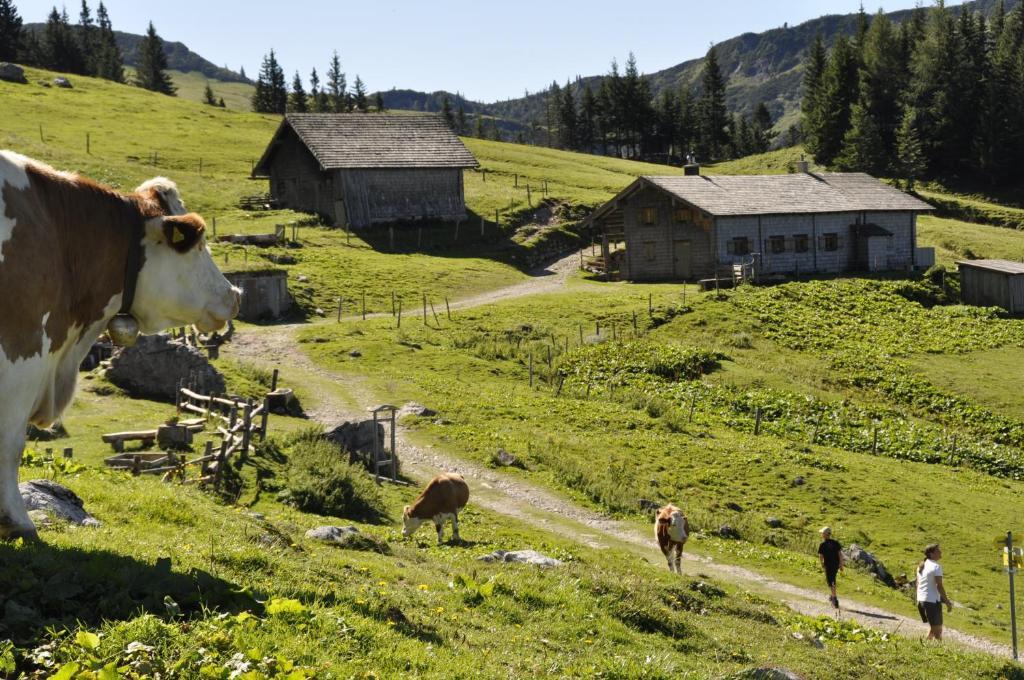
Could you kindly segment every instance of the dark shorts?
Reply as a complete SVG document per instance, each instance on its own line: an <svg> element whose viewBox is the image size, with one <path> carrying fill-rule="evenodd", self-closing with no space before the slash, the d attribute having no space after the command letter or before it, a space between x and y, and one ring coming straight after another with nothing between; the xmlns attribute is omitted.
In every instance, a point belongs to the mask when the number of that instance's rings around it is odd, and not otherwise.
<svg viewBox="0 0 1024 680"><path fill-rule="evenodd" d="M831 587L836 585L836 580L839 569L838 566L834 567L825 566L825 576L827 585Z"/></svg>
<svg viewBox="0 0 1024 680"><path fill-rule="evenodd" d="M918 608L922 621L932 626L939 626L943 625L942 602L918 602Z"/></svg>

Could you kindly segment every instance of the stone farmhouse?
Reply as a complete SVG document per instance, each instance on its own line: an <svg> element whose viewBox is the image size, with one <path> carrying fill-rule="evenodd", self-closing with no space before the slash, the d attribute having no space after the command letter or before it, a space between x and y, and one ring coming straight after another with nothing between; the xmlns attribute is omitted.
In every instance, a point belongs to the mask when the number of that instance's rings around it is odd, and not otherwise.
<svg viewBox="0 0 1024 680"><path fill-rule="evenodd" d="M928 204L862 173L810 173L802 163L801 171L793 174L754 176L701 176L698 166L687 166L684 176L642 176L591 215L589 222L597 233L605 235L605 261L625 280L685 280L741 276L823 274L853 271L885 271L927 267L934 263L934 250L916 247L916 214L933 209ZM608 243L624 242L626 248L610 254Z"/></svg>
<svg viewBox="0 0 1024 680"><path fill-rule="evenodd" d="M281 206L321 215L334 225L361 228L379 223L420 219L456 220L465 218L463 169L477 167L477 161L438 114L307 113L286 115L252 173L256 177L270 179L270 195Z"/></svg>

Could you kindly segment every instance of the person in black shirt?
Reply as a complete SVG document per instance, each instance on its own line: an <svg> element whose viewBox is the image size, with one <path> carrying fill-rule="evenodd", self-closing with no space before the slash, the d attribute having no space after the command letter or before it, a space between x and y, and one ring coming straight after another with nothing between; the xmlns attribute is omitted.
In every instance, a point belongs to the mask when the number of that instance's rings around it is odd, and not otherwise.
<svg viewBox="0 0 1024 680"><path fill-rule="evenodd" d="M826 577L826 582L830 588L831 594L829 600L833 607L839 609L839 604L836 589L836 578L838 573L844 566L844 559L841 546L839 542L831 538L831 528L826 526L821 529L822 542L818 549L818 556Z"/></svg>

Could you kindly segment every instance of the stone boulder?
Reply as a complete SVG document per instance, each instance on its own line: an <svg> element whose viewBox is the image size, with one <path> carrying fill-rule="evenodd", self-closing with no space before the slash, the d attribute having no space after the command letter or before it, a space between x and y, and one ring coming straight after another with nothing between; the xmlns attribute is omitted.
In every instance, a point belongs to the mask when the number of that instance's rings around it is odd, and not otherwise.
<svg viewBox="0 0 1024 680"><path fill-rule="evenodd" d="M730 525L728 524L722 524L717 532L718 536L725 539L730 539L737 540L741 538L739 531Z"/></svg>
<svg viewBox="0 0 1024 680"><path fill-rule="evenodd" d="M894 588L898 587L896 581L883 564L873 555L856 544L852 544L843 550L843 554L847 562L864 569L873 574L876 578L889 587Z"/></svg>
<svg viewBox="0 0 1024 680"><path fill-rule="evenodd" d="M28 82L22 67L12 63L6 62L0 62L0 80L24 84Z"/></svg>
<svg viewBox="0 0 1024 680"><path fill-rule="evenodd" d="M407 415L411 415L419 417L432 417L437 415L436 411L416 402L408 402L399 409L396 414L397 419Z"/></svg>
<svg viewBox="0 0 1024 680"><path fill-rule="evenodd" d="M203 393L226 393L225 379L211 364L201 350L173 341L167 333L147 336L140 336L134 346L120 349L112 358L106 375L109 380L133 396L174 401L179 383L183 382L195 384Z"/></svg>
<svg viewBox="0 0 1024 680"><path fill-rule="evenodd" d="M728 680L803 680L803 678L792 671L784 668L774 667L758 667L746 669L728 676Z"/></svg>
<svg viewBox="0 0 1024 680"><path fill-rule="evenodd" d="M375 439L381 447L382 451L384 447L384 427L382 423L378 422L375 429L373 420L351 422L347 421L325 433L324 438L351 454L373 454Z"/></svg>
<svg viewBox="0 0 1024 680"><path fill-rule="evenodd" d="M363 535L355 526L336 526L324 525L309 530L304 534L307 538L334 545L344 549L357 550L390 554L390 548L387 543L381 541L371 536Z"/></svg>
<svg viewBox="0 0 1024 680"><path fill-rule="evenodd" d="M19 490L27 511L42 511L48 516L58 518L80 526L100 526L100 522L84 510L84 502L71 490L51 480L38 479L20 483Z"/></svg>
<svg viewBox="0 0 1024 680"><path fill-rule="evenodd" d="M74 87L69 80L64 77L58 77L53 79L53 84L57 87L61 88L70 89Z"/></svg>
<svg viewBox="0 0 1024 680"><path fill-rule="evenodd" d="M509 551L499 550L483 556L477 559L486 562L521 563L547 567L556 567L564 565L562 561L546 556L533 550Z"/></svg>

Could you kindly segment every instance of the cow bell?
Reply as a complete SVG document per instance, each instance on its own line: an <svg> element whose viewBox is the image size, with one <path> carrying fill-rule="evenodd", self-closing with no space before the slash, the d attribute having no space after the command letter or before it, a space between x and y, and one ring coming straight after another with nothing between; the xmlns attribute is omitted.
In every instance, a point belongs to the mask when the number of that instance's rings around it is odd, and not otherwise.
<svg viewBox="0 0 1024 680"><path fill-rule="evenodd" d="M129 347L134 345L140 332L139 324L135 318L129 314L118 314L109 321L107 328L107 332L113 343L118 346Z"/></svg>

